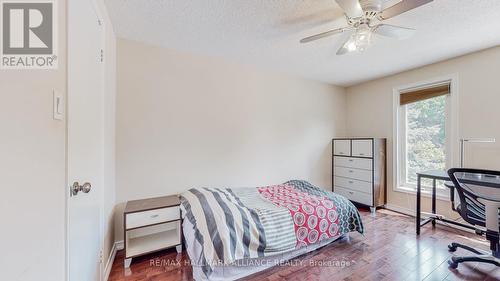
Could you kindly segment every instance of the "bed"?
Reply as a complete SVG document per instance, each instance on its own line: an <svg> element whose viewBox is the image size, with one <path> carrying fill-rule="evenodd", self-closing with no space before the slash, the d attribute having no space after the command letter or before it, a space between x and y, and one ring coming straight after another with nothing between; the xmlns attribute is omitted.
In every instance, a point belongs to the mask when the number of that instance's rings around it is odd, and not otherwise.
<svg viewBox="0 0 500 281"><path fill-rule="evenodd" d="M181 208L183 220L183 231L186 248L193 270L193 279L198 280L234 280L285 262L297 256L314 250L340 238L351 232L363 233L364 229L359 213L355 206L343 196L324 190L305 181L293 180L277 185L253 188L193 188L181 194Z"/></svg>

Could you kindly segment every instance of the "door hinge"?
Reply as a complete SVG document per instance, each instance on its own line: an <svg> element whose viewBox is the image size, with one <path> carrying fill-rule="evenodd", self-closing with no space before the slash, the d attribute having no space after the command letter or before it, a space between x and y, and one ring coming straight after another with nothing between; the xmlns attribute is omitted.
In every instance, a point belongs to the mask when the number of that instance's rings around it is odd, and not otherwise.
<svg viewBox="0 0 500 281"><path fill-rule="evenodd" d="M104 51L102 48L100 51L100 62L103 62L104 60Z"/></svg>
<svg viewBox="0 0 500 281"><path fill-rule="evenodd" d="M102 265L103 261L103 252L104 251L100 250L99 255L99 263L101 263Z"/></svg>

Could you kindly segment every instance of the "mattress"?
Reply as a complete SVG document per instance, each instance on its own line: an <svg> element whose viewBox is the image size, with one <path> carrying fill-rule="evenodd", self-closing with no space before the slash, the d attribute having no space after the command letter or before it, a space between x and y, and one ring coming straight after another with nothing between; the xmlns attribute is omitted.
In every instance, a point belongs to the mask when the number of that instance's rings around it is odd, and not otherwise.
<svg viewBox="0 0 500 281"><path fill-rule="evenodd" d="M337 238L332 238L291 251L266 257L240 260L232 265L217 266L213 267L213 270L209 276L204 273L202 267L195 264L192 266L193 276L193 280L204 281L221 281L236 280L265 270L275 266L282 266L293 265L296 263L289 261L292 259L320 248L338 240L349 239L349 234L347 233ZM194 231L188 231L185 235L186 244L191 245L186 249L189 257L196 257L200 256L202 247L196 240L193 235ZM184 220L183 224L183 228L192 229L192 223L188 220Z"/></svg>
<svg viewBox="0 0 500 281"><path fill-rule="evenodd" d="M181 194L181 207L183 220L183 231L187 250L193 269L193 277L197 280L221 280L236 279L273 266L280 262L297 256L327 244L352 231L363 233L364 229L359 213L352 203L344 197L317 187L305 181L294 180L277 185L261 187L241 188L193 188Z"/></svg>

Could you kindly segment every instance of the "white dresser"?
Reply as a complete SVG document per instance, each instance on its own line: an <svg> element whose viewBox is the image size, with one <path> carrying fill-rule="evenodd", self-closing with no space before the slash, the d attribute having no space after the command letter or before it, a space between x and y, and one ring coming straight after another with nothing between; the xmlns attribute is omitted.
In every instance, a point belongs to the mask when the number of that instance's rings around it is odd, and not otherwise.
<svg viewBox="0 0 500 281"><path fill-rule="evenodd" d="M332 158L333 186L333 191L338 194L343 195L353 202L367 206L374 212L376 208L385 204L386 191L386 139L378 138L337 138L332 140L333 154Z"/></svg>

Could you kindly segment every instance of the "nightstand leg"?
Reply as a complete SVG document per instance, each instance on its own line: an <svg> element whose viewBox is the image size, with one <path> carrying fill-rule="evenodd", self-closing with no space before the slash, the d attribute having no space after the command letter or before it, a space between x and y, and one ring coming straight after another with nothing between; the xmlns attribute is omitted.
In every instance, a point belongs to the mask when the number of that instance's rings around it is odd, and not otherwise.
<svg viewBox="0 0 500 281"><path fill-rule="evenodd" d="M182 245L177 245L176 248L177 253L180 253L178 254L182 253Z"/></svg>
<svg viewBox="0 0 500 281"><path fill-rule="evenodd" d="M132 258L128 258L124 260L124 266L125 268L129 268L131 264L132 260Z"/></svg>
<svg viewBox="0 0 500 281"><path fill-rule="evenodd" d="M376 213L376 208L374 207L370 207L370 211L372 215L375 215Z"/></svg>

